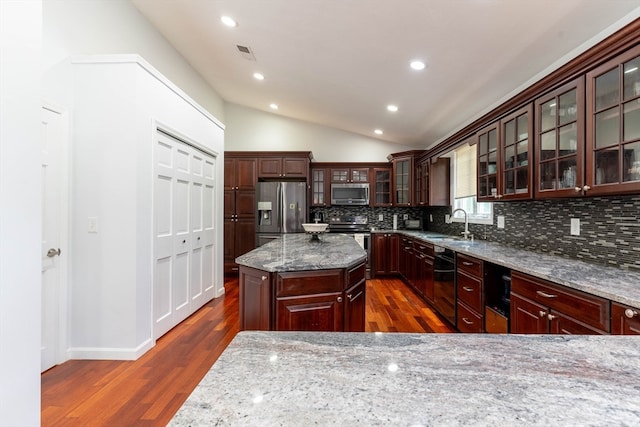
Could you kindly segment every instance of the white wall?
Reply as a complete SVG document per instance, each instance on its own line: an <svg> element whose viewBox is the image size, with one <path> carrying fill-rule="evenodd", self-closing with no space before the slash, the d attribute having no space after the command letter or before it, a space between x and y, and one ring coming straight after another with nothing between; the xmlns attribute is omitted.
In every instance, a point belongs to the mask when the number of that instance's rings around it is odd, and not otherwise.
<svg viewBox="0 0 640 427"><path fill-rule="evenodd" d="M225 103L225 150L233 151L313 151L314 161L321 162L387 162L387 156L391 153L415 149L415 148L387 142L339 130L256 110L231 103Z"/></svg>
<svg viewBox="0 0 640 427"><path fill-rule="evenodd" d="M41 0L15 1L1 0L0 5L0 385L0 424L4 426L38 426L40 419L40 332L41 312L40 308L41 232L41 42Z"/></svg>
<svg viewBox="0 0 640 427"><path fill-rule="evenodd" d="M138 54L179 87L220 121L224 119L224 104L222 99L149 22L138 11L129 0L45 0L43 4L43 31L44 69L49 74L57 64L72 55L97 54ZM57 83L50 74L45 83L45 96L54 103L61 103L57 98Z"/></svg>

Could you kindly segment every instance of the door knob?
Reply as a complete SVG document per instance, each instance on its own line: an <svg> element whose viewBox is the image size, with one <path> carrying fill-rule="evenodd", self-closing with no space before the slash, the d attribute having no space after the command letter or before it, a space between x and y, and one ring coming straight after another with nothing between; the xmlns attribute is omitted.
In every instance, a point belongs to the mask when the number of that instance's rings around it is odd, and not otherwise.
<svg viewBox="0 0 640 427"><path fill-rule="evenodd" d="M61 250L60 249L50 248L47 253L47 257L49 257L51 258L55 256L59 256L61 254Z"/></svg>

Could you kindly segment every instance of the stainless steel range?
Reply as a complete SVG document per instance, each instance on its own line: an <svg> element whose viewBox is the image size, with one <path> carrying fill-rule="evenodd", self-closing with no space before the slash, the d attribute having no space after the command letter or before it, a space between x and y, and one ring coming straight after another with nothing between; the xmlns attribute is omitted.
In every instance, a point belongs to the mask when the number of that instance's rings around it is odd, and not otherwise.
<svg viewBox="0 0 640 427"><path fill-rule="evenodd" d="M329 224L328 231L332 233L343 233L352 236L365 251L367 255L366 276L368 280L371 276L371 258L370 235L370 229L368 223L368 217L364 216L336 216L334 217L330 217L328 222Z"/></svg>

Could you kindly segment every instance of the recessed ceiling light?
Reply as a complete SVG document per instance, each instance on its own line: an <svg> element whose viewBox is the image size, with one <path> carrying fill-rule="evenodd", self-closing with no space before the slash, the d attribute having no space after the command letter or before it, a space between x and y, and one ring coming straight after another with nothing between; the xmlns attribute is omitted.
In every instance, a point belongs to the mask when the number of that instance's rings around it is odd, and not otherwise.
<svg viewBox="0 0 640 427"><path fill-rule="evenodd" d="M410 67L415 70L420 71L418 70L423 70L426 66L424 62L420 60L412 60L410 63Z"/></svg>
<svg viewBox="0 0 640 427"><path fill-rule="evenodd" d="M273 103L271 103L270 106L271 109L277 110L279 108L277 104Z"/></svg>
<svg viewBox="0 0 640 427"><path fill-rule="evenodd" d="M395 105L391 105L391 104L387 106L387 110L390 112L396 112L398 111L398 107Z"/></svg>
<svg viewBox="0 0 640 427"><path fill-rule="evenodd" d="M263 74L257 72L253 74L253 77L258 80L264 80L264 78L265 78Z"/></svg>
<svg viewBox="0 0 640 427"><path fill-rule="evenodd" d="M374 133L378 135L382 135L383 133L384 132L380 129L376 129L375 128Z"/></svg>
<svg viewBox="0 0 640 427"><path fill-rule="evenodd" d="M229 27L237 27L237 23L235 20L228 16L222 16L221 19L222 23Z"/></svg>

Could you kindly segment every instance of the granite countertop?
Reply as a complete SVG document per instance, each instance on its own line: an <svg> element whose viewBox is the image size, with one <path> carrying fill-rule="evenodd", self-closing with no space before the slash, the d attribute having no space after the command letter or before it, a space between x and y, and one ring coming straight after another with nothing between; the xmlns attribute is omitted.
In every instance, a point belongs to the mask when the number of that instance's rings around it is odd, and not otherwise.
<svg viewBox="0 0 640 427"><path fill-rule="evenodd" d="M270 272L316 270L342 268L348 268L366 260L366 253L354 238L341 234L321 234L318 240L311 240L309 235L302 233L285 234L280 238L257 248L236 258L237 264Z"/></svg>
<svg viewBox="0 0 640 427"><path fill-rule="evenodd" d="M640 339L630 336L599 336L358 333L270 332L241 332L235 338L193 392L169 424L174 427L226 425L267 426L335 425L364 426L575 425L591 426L640 425L640 382Z"/></svg>
<svg viewBox="0 0 640 427"><path fill-rule="evenodd" d="M496 243L478 240L470 241L431 232L400 230L377 230L372 233L395 232L410 236L440 246L527 274L637 308L640 308L640 272L591 264L582 261L510 247Z"/></svg>

